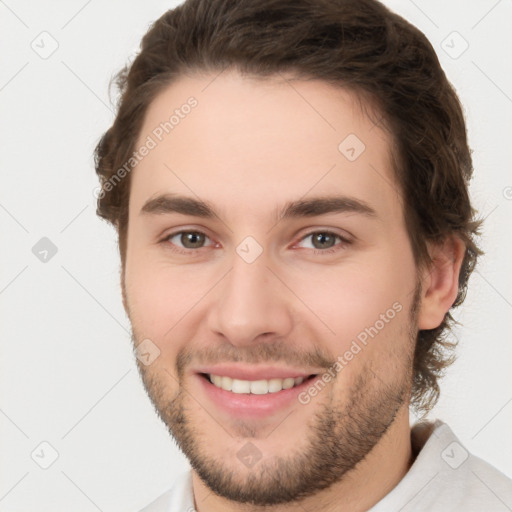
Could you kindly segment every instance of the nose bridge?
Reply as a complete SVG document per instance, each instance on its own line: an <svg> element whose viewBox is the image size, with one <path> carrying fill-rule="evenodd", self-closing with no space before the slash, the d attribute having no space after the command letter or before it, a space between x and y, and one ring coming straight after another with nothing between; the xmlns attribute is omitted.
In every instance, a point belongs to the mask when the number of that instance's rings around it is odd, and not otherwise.
<svg viewBox="0 0 512 512"><path fill-rule="evenodd" d="M282 285L268 268L269 262L264 253L252 261L246 260L242 251L242 256L238 253L234 255L230 271L220 284L215 295L209 319L210 329L222 335L231 343L235 345L249 344L260 335L266 333L281 337L286 335L292 325L291 313L288 308L288 301L282 289Z"/></svg>

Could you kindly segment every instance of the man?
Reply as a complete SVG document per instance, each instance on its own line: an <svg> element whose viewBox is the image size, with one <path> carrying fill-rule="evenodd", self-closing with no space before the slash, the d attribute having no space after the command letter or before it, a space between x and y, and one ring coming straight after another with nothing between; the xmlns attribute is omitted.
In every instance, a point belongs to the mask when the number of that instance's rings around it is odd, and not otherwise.
<svg viewBox="0 0 512 512"><path fill-rule="evenodd" d="M472 165L460 102L441 69L433 48L421 32L374 0L188 0L156 21L143 39L139 56L117 76L122 93L117 117L96 148L96 168L102 184L97 212L117 227L121 254L123 301L132 325L134 346L142 379L153 404L193 468L145 511L288 511L505 510L512 507L512 480L465 450L447 424L437 421L409 426L409 406L425 415L439 398L438 376L451 362L451 343L446 339L452 320L449 310L463 302L468 279L481 251L475 241L480 226L467 194Z"/></svg>

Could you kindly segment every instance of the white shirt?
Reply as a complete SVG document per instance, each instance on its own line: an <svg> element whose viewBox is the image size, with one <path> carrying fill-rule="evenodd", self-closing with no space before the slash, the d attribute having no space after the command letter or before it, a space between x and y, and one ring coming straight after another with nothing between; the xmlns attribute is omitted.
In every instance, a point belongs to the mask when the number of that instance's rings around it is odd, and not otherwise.
<svg viewBox="0 0 512 512"><path fill-rule="evenodd" d="M483 460L469 453L460 442L447 424L438 420L416 424L411 430L411 439L413 451L418 454L411 468L396 487L371 508L368 512L501 512L512 511L512 480ZM177 478L172 488L140 512L195 512L191 470Z"/></svg>

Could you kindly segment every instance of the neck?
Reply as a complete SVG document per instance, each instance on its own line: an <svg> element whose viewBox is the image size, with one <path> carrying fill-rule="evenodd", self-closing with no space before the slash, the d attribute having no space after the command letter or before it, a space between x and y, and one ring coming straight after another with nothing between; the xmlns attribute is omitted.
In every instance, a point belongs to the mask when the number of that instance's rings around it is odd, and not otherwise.
<svg viewBox="0 0 512 512"><path fill-rule="evenodd" d="M409 410L406 404L399 412L394 422L379 442L372 450L353 470L349 472L338 482L330 487L300 501L302 508L311 512L332 512L336 511L351 512L363 512L368 510L392 490L400 481L411 467L413 460L409 420ZM193 470L192 479L196 511L201 512L288 512L297 511L297 503L284 504L264 507L237 503L212 493Z"/></svg>

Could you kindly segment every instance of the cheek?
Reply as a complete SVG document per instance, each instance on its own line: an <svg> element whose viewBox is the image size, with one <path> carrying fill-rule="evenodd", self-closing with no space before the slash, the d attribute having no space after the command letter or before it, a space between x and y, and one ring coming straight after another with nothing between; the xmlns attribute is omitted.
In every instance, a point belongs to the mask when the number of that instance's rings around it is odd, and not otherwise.
<svg viewBox="0 0 512 512"><path fill-rule="evenodd" d="M190 320L193 316L194 308L206 294L211 287L204 270L195 269L190 265L185 267L173 266L161 261L138 258L136 252L126 266L125 279L126 296L130 314L130 320L137 338L148 338L158 345L161 352L166 353L177 351L179 347L171 341L178 339L186 339L191 333L183 332L192 326Z"/></svg>
<svg viewBox="0 0 512 512"><path fill-rule="evenodd" d="M357 339L363 343L375 339L394 339L408 321L406 314L412 298L411 292L414 285L414 266L405 260L400 266L390 258L379 257L366 261L361 260L345 265L324 269L316 275L310 272L306 280L304 273L289 275L289 282L295 282L294 291L313 313L305 312L310 327L323 336L328 341L331 354L336 356L349 349L353 341Z"/></svg>

